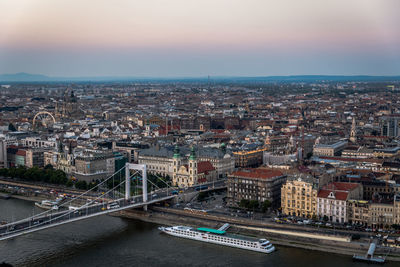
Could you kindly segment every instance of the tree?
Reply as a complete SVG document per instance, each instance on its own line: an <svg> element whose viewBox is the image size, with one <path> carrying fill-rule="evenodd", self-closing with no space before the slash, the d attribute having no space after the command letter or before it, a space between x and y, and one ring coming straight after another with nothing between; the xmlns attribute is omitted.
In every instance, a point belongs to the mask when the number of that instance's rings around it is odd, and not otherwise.
<svg viewBox="0 0 400 267"><path fill-rule="evenodd" d="M78 189L87 190L87 188L88 186L86 181L78 181L75 183L75 187Z"/></svg>
<svg viewBox="0 0 400 267"><path fill-rule="evenodd" d="M250 201L246 199L241 199L240 204L239 202L239 206L245 209L247 209L249 206Z"/></svg>
<svg viewBox="0 0 400 267"><path fill-rule="evenodd" d="M208 193L204 192L200 192L197 199L199 200L197 201L203 201L208 195Z"/></svg>
<svg viewBox="0 0 400 267"><path fill-rule="evenodd" d="M67 187L72 187L74 183L73 182L71 179L69 179L66 184Z"/></svg>
<svg viewBox="0 0 400 267"><path fill-rule="evenodd" d="M329 220L328 216L324 215L323 220L323 221L327 222Z"/></svg>
<svg viewBox="0 0 400 267"><path fill-rule="evenodd" d="M44 170L49 170L47 169L54 170L54 168L51 164L47 164L44 168Z"/></svg>
<svg viewBox="0 0 400 267"><path fill-rule="evenodd" d="M265 200L262 204L262 211L265 212L271 207L271 202L269 200Z"/></svg>
<svg viewBox="0 0 400 267"><path fill-rule="evenodd" d="M12 132L18 131L17 130L13 124L11 123L9 123L8 130Z"/></svg>
<svg viewBox="0 0 400 267"><path fill-rule="evenodd" d="M248 209L254 210L253 211L259 208L259 202L256 200L252 200L249 202Z"/></svg>

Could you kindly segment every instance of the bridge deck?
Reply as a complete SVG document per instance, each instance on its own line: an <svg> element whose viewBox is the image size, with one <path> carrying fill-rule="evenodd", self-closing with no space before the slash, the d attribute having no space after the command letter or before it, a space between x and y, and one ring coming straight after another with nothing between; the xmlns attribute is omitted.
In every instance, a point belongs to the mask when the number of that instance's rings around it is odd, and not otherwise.
<svg viewBox="0 0 400 267"><path fill-rule="evenodd" d="M165 196L153 199L146 202L131 203L130 200L121 199L111 202L120 204L116 208L104 209L105 204L99 204L82 207L76 210L70 210L58 212L45 216L38 217L33 220L22 220L16 223L12 223L0 226L0 240L5 240L25 234L34 232L61 225L64 224L106 214L132 208L136 208L162 201L168 200L176 197L172 195L168 196Z"/></svg>

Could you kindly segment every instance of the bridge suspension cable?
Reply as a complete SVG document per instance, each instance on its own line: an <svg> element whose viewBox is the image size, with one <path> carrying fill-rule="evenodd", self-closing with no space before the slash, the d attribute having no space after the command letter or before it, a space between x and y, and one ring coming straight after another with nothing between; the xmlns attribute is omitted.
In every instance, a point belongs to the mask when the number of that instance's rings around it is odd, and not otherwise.
<svg viewBox="0 0 400 267"><path fill-rule="evenodd" d="M50 219L47 221L40 222L34 225L30 224L29 226L22 229L20 231L26 231L30 229L40 227L38 226L49 224L49 226L53 222L58 220L64 217L69 216L77 211L80 211L85 209L86 207L86 216L87 214L87 208L89 208L91 203L92 204L97 200L103 197L103 195L99 195L101 196L98 196L90 202L86 203L75 210L71 210L63 211L60 213L52 214L52 210L50 214L48 214L49 211L41 213L43 216L40 216L40 218L47 217L50 215ZM7 227L7 229L11 226L21 222L27 221L31 222L35 218L39 218L38 215L34 215L34 216L29 217L22 220L5 225L2 227ZM112 188L108 190L108 191L104 193L107 194L111 192L123 184L124 184L124 180ZM138 173L138 171L137 171L133 174L132 174L130 178ZM113 202L117 201L116 200L112 200L112 201L107 202L107 204ZM14 229L13 233L17 233L19 231ZM3 234L0 234L0 236L3 235L7 234L8 230ZM105 202L98 204L104 206ZM44 216L46 213L48 215ZM52 217L52 216L56 216L57 217Z"/></svg>
<svg viewBox="0 0 400 267"><path fill-rule="evenodd" d="M102 181L98 184L90 189L71 199L66 202L63 203L63 205L66 205L71 203L76 200L80 199L84 196L93 191L97 188L98 189L102 185L112 178L117 174L121 172L121 171L125 169L125 166L124 166L121 168L103 181ZM44 215L53 213L53 210L51 209L34 215L30 217L19 220L12 222L8 223L11 224L15 224L23 222L35 218L44 216Z"/></svg>

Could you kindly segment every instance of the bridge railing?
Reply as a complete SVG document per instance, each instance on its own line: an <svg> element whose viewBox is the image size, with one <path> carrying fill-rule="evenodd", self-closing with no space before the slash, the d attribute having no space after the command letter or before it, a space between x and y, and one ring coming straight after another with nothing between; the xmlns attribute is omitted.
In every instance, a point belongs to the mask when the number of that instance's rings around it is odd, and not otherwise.
<svg viewBox="0 0 400 267"><path fill-rule="evenodd" d="M120 173L121 171L125 169L125 166L124 166L111 175L106 179L98 184L92 188L69 200L68 201L63 203L63 205L71 204L75 201L80 200L84 200L86 204L87 203L87 199L82 198L86 196L91 192L92 192L96 190L102 185L106 183L116 175ZM52 209L45 211L23 219L8 223L7 225L13 225L29 221L33 219L45 216L50 214L54 214L54 212ZM92 196L87 198L91 198L90 199L94 197Z"/></svg>
<svg viewBox="0 0 400 267"><path fill-rule="evenodd" d="M114 202L123 200L123 198L117 200L113 200L106 203L101 203L94 205L90 205L98 200L104 196L99 196L94 199L89 203L87 203L74 210L69 210L56 213L55 214L50 211L50 215L48 212L41 213L42 216L35 215L16 222L11 223L1 226L1 228L7 227L5 233L0 234L0 236L6 235L10 233L10 232L14 233L21 232L34 228L38 228L43 225L49 225L53 222L58 220L62 218L70 217L70 215L78 211L86 210L86 214L81 215L78 217L83 217L88 214L88 208L93 207L100 206ZM10 227L26 222L30 223L28 227L25 227L18 229L9 230ZM111 192L126 182L123 181L112 188L108 190L105 194ZM48 216L50 216L49 220L37 223L32 225L35 219L37 220L44 219L48 219ZM135 172L132 176L137 174ZM138 196L133 196L136 197Z"/></svg>

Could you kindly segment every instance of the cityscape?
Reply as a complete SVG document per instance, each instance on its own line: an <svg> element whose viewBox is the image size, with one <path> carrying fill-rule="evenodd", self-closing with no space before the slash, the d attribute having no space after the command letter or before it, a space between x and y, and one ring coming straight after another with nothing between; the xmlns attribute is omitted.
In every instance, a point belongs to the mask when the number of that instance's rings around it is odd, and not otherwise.
<svg viewBox="0 0 400 267"><path fill-rule="evenodd" d="M327 1L327 6L304 0L294 3L271 1L207 1L203 2L172 0L169 6L161 1L116 1L115 5L102 1L58 2L27 0L18 4L8 0L0 4L0 10L9 10L0 20L0 29L6 29L0 39L0 266L245 266L314 266L322 261L325 266L364 266L376 263L396 267L400 258L400 80L399 19L395 11L400 5L395 1ZM81 11L97 5L92 14ZM372 31L368 26L379 20Z"/></svg>

